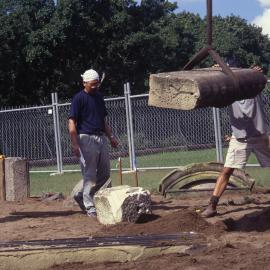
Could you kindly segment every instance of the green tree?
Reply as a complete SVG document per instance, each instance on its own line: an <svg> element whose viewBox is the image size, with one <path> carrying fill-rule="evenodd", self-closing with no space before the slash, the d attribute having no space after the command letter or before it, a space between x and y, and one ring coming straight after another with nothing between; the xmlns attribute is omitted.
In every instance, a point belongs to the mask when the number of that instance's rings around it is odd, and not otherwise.
<svg viewBox="0 0 270 270"><path fill-rule="evenodd" d="M246 20L236 16L229 16L225 18L219 16L214 18L214 36L213 34L214 42L214 46L220 54L225 58L230 59L234 59L238 62L240 66L244 67L248 67L254 64L258 64L262 66L266 66L269 65L270 57L270 41L266 36L262 34L262 29L254 25L251 25L246 22Z"/></svg>
<svg viewBox="0 0 270 270"><path fill-rule="evenodd" d="M0 99L2 105L35 104L42 104L50 102L50 93L57 91L61 99L69 98L82 87L80 73L89 68L95 68L99 73L106 72L106 78L102 87L106 95L123 95L123 83L129 81L132 85L132 94L148 92L148 76L152 73L181 70L191 57L205 45L206 29L206 20L190 13L175 13L176 5L166 0L142 0L140 4L134 0L60 0L56 7L53 0L1 0L0 5ZM213 17L213 45L215 49L224 59L235 58L243 67L250 66L253 62L268 68L270 61L270 42L268 37L263 35L261 29L236 16L223 17ZM200 66L208 66L212 64L212 60L208 58Z"/></svg>
<svg viewBox="0 0 270 270"><path fill-rule="evenodd" d="M10 104L14 105L27 103L31 96L31 100L40 103L39 86L38 80L39 80L34 71L38 70L38 67L33 68L31 61L33 54L41 53L42 48L36 47L34 48L35 52L31 51L31 37L33 32L44 27L49 22L54 10L54 2L52 1L12 0L9 1L5 0L0 2L0 21L1 25L0 36L1 41L0 46L0 97L2 104Z"/></svg>

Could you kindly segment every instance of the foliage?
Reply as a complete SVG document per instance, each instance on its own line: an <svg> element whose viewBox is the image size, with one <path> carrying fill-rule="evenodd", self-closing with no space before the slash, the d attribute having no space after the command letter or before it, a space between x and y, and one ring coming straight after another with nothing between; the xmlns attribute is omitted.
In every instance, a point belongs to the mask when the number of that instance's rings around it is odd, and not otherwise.
<svg viewBox="0 0 270 270"><path fill-rule="evenodd" d="M80 75L85 69L93 68L100 72L106 72L106 78L102 87L106 95L123 95L123 83L129 81L132 87L132 94L148 92L148 78L151 73L180 70L187 62L205 43L205 20L196 15L189 13L175 13L177 5L165 0L142 0L139 5L136 0L59 0L57 5L51 0L1 0L0 5L0 98L2 106L29 104L44 104L50 102L50 93L57 91L61 99L71 98L81 87L81 80ZM235 58L243 67L256 63L268 68L270 63L270 42L267 36L263 35L261 29L238 17L230 16L225 18L219 17L214 17L214 29L213 38L215 48L223 58ZM212 65L211 59L207 59L201 66Z"/></svg>

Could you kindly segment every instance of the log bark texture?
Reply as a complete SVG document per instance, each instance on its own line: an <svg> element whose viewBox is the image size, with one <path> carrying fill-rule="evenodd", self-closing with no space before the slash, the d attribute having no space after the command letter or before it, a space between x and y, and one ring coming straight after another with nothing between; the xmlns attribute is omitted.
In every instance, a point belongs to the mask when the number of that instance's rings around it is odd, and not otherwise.
<svg viewBox="0 0 270 270"><path fill-rule="evenodd" d="M150 85L149 100L148 104L152 106L175 109L188 110L203 107L224 107L233 103L234 101L252 98L259 94L265 87L267 80L262 73L251 69L247 69L231 68L232 71L236 79L237 83L230 77L223 72L220 68L208 68L204 69L196 69L188 71L182 71L154 74L150 75Z"/></svg>

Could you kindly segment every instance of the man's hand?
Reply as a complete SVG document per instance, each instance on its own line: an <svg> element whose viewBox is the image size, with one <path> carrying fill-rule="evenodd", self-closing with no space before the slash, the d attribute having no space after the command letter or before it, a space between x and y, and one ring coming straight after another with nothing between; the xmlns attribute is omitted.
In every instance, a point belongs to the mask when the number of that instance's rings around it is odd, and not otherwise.
<svg viewBox="0 0 270 270"><path fill-rule="evenodd" d="M260 72L263 72L263 69L259 66L254 64L254 65L251 66L252 69Z"/></svg>
<svg viewBox="0 0 270 270"><path fill-rule="evenodd" d="M226 134L224 137L224 141L227 142L231 140L231 136Z"/></svg>
<svg viewBox="0 0 270 270"><path fill-rule="evenodd" d="M113 136L110 136L110 141L111 145L113 148L117 148L119 143L118 143L117 139Z"/></svg>
<svg viewBox="0 0 270 270"><path fill-rule="evenodd" d="M74 119L69 119L68 126L69 131L71 139L71 144L73 156L74 155L78 157L80 157L80 152L78 143L77 138L76 123Z"/></svg>
<svg viewBox="0 0 270 270"><path fill-rule="evenodd" d="M80 154L79 145L75 144L72 144L72 152L74 156L79 157L80 157Z"/></svg>

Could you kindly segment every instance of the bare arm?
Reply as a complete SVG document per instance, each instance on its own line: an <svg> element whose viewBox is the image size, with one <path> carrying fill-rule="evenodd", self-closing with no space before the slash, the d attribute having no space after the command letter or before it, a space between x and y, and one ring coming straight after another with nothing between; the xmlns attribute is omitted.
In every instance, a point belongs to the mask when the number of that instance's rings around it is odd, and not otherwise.
<svg viewBox="0 0 270 270"><path fill-rule="evenodd" d="M118 141L117 140L112 133L112 130L110 126L109 126L107 121L105 117L104 119L105 133L106 135L109 139L112 147L117 148L118 144Z"/></svg>
<svg viewBox="0 0 270 270"><path fill-rule="evenodd" d="M71 140L72 151L74 155L79 157L80 156L78 140L77 141L77 136L76 123L74 119L69 119L68 123L68 127Z"/></svg>

